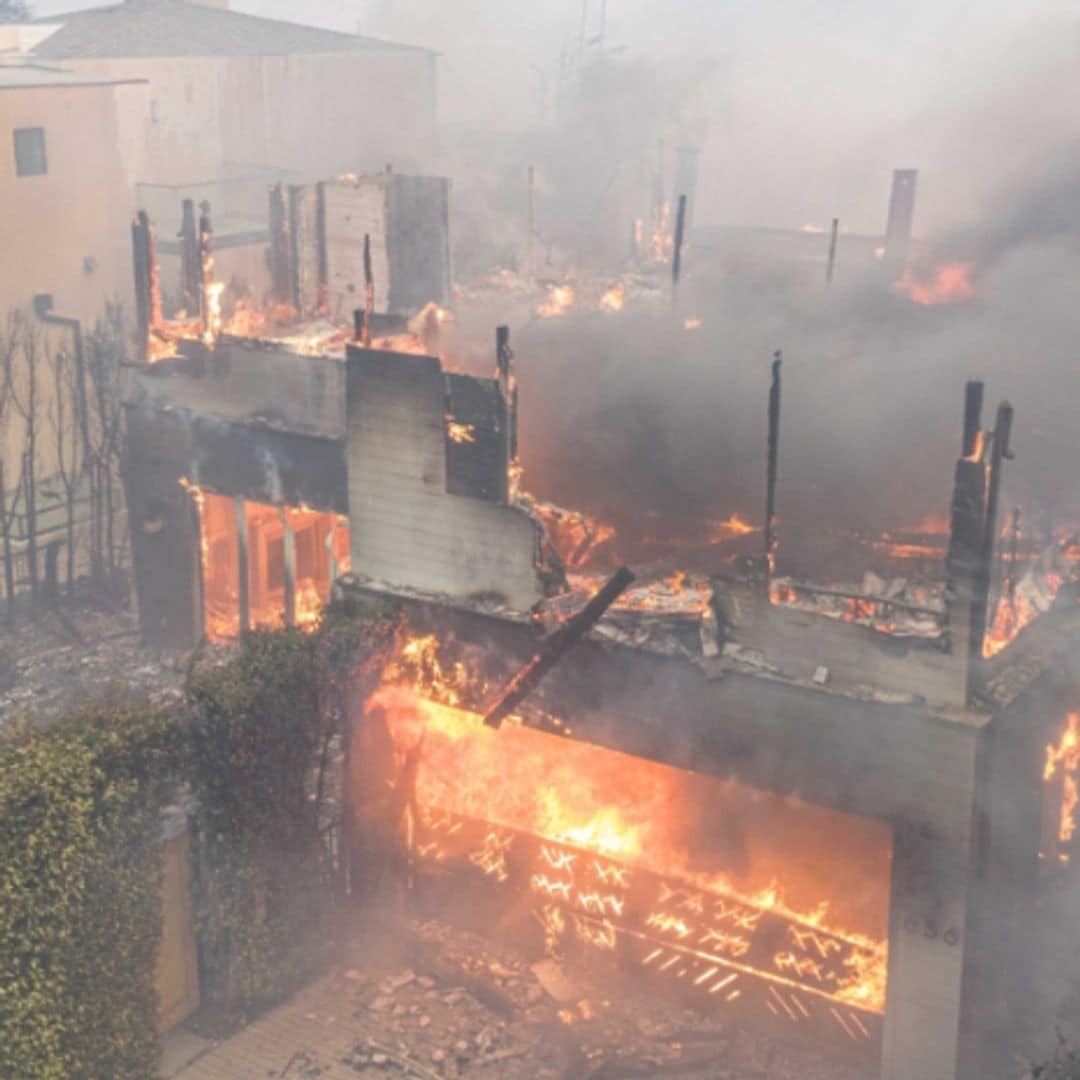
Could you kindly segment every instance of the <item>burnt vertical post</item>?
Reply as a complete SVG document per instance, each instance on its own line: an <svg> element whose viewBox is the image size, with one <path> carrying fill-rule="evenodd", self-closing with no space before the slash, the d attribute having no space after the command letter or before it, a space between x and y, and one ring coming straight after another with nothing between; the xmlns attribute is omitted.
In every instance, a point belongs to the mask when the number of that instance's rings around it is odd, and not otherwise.
<svg viewBox="0 0 1080 1080"><path fill-rule="evenodd" d="M202 325L202 339L204 344L212 346L219 330L219 312L214 285L213 232L210 214L210 203L204 200L200 205L199 230L199 261L200 281L199 285L200 307L199 314Z"/></svg>
<svg viewBox="0 0 1080 1080"><path fill-rule="evenodd" d="M284 185L279 182L269 186L269 223L272 294L275 304L288 304L290 300L290 270L289 265L290 251L288 233L288 220Z"/></svg>
<svg viewBox="0 0 1080 1080"><path fill-rule="evenodd" d="M149 218L146 212L139 210L132 225L133 269L134 273L137 347L143 364L150 361L150 336L153 313L153 276Z"/></svg>
<svg viewBox="0 0 1080 1080"><path fill-rule="evenodd" d="M950 509L950 532L946 563L948 587L946 591L950 645L950 650L957 659L964 681L963 698L969 701L973 692L976 655L972 650L972 627L985 516L986 476L984 437L981 422L984 386L981 380L969 380L965 387L963 419L960 454L955 467L954 485Z"/></svg>
<svg viewBox="0 0 1080 1080"><path fill-rule="evenodd" d="M682 251L684 235L687 200L685 195L679 195L674 242L672 272L673 289L677 289L681 272Z"/></svg>
<svg viewBox="0 0 1080 1080"><path fill-rule="evenodd" d="M764 579L766 598L770 596L771 579L775 568L776 539L775 532L775 510L781 398L781 378L782 352L778 350L774 353L771 368L771 382L768 403L767 472L766 505L763 535L764 547Z"/></svg>
<svg viewBox="0 0 1080 1080"><path fill-rule="evenodd" d="M698 178L700 151L698 146L684 145L676 148L675 181L675 191L685 195L687 204L685 226L687 231L691 230L695 220L694 216Z"/></svg>
<svg viewBox="0 0 1080 1080"><path fill-rule="evenodd" d="M961 456L965 458L972 458L976 456L981 430L981 416L984 386L981 380L969 380L965 387L964 419L963 424Z"/></svg>
<svg viewBox="0 0 1080 1080"><path fill-rule="evenodd" d="M997 514L1001 480L1004 461L1013 457L1009 444L1013 412L1012 406L1006 401L999 405L991 438L991 453L986 488L986 508L972 609L971 634L971 656L976 661L981 658L986 632L997 525Z"/></svg>
<svg viewBox="0 0 1080 1080"><path fill-rule="evenodd" d="M356 308L353 313L354 323L354 340L357 345L364 346L368 340L367 328L368 326L366 309L362 308Z"/></svg>
<svg viewBox="0 0 1080 1080"><path fill-rule="evenodd" d="M312 296L312 268L305 259L305 252L310 249L310 240L305 208L308 189L302 185L289 185L288 198L290 293L290 304L299 317L305 315L313 305Z"/></svg>
<svg viewBox="0 0 1080 1080"><path fill-rule="evenodd" d="M831 284L834 274L838 240L839 223L839 219L834 217L832 221L830 241L828 253L826 272L826 283Z"/></svg>
<svg viewBox="0 0 1080 1080"><path fill-rule="evenodd" d="M370 347L372 338L372 317L374 313L374 282L371 249L370 234L365 233L363 247L363 266L365 286L365 320L363 345Z"/></svg>
<svg viewBox="0 0 1080 1080"><path fill-rule="evenodd" d="M235 520L237 537L238 619L239 633L241 637L251 629L250 605L249 539L245 500L238 496L234 501Z"/></svg>
<svg viewBox="0 0 1080 1080"><path fill-rule="evenodd" d="M512 356L509 326L501 325L496 328L496 380L498 392L498 406L501 441L500 482L500 501L508 503L510 495L510 468L516 456L516 390L511 368Z"/></svg>
<svg viewBox="0 0 1080 1080"><path fill-rule="evenodd" d="M183 200L180 236L181 275L183 306L189 317L199 310L199 286L200 280L198 231L193 199L188 198Z"/></svg>

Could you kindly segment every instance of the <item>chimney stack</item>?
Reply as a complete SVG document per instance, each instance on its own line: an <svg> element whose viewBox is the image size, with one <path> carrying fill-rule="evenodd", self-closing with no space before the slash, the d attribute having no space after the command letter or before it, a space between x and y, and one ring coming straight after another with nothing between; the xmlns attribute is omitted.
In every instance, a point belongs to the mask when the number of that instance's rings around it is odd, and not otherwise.
<svg viewBox="0 0 1080 1080"><path fill-rule="evenodd" d="M901 266L906 262L911 238L918 170L910 169L896 169L893 173L893 177L885 239L885 255L888 262Z"/></svg>

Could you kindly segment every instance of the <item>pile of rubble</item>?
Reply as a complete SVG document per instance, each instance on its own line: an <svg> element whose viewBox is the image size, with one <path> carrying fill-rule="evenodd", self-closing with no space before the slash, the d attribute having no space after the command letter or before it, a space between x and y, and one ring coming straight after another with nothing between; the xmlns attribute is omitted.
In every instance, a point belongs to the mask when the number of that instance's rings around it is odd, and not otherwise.
<svg viewBox="0 0 1080 1080"><path fill-rule="evenodd" d="M617 1080L621 1078L673 1076L719 1080L867 1080L864 1072L828 1063L679 1008L574 974L550 960L530 964L515 951L439 921L413 921L397 929L383 925L376 936L393 939L408 955L408 968L357 962L366 949L354 942L347 955L350 966L325 977L319 997L307 997L300 1009L332 1003L334 1019L326 1040L304 1039L278 1077L400 1076L434 1080L478 1076L526 1080ZM341 1026L349 1026L344 1052L330 1050L341 1042ZM331 1019L308 1011L303 1017L313 1024ZM285 1014L270 1029L289 1023Z"/></svg>

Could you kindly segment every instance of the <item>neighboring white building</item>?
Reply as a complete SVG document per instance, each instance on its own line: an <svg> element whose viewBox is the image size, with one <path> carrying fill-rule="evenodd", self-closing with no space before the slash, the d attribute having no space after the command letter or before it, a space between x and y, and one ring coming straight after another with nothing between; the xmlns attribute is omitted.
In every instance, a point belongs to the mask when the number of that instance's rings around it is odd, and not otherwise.
<svg viewBox="0 0 1080 1080"><path fill-rule="evenodd" d="M372 172L390 163L404 171L419 171L435 144L436 54L429 50L250 15L187 0L128 0L108 6L53 17L34 24L31 55L88 77L148 80L143 92L124 99L119 114L120 147L129 186L151 213L164 211L170 190L177 205L181 195L212 201L218 219L247 212L265 228L266 182L280 177L314 180L347 172ZM162 234L180 223L160 221Z"/></svg>

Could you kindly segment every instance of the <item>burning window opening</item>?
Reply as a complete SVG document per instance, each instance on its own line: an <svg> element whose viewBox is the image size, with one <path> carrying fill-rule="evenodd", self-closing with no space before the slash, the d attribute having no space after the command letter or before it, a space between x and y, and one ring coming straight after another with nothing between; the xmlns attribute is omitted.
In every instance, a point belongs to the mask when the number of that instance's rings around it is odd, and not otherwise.
<svg viewBox="0 0 1080 1080"><path fill-rule="evenodd" d="M1044 793L1043 842L1039 857L1053 859L1062 864L1067 864L1070 860L1072 842L1078 826L1077 810L1080 805L1080 785L1077 780L1080 767L1080 714L1071 712L1057 742L1046 744L1043 773Z"/></svg>
<svg viewBox="0 0 1080 1080"><path fill-rule="evenodd" d="M820 1038L822 1032L874 1056L879 1050L887 980L891 831L882 824L682 770L525 726L518 718L498 732L485 728L475 707L485 691L474 683L468 663L445 661L433 636L408 639L384 671L384 680L365 705L366 737L392 745L394 791L408 784L409 820L392 823L398 843L404 845L417 887L450 874L461 890L481 890L508 914L519 896L527 898L538 944L561 958L608 955L636 977L653 979L652 986L686 995L699 1007L738 1008L736 1014Z"/></svg>
<svg viewBox="0 0 1080 1080"><path fill-rule="evenodd" d="M329 598L333 579L350 568L348 523L341 516L304 507L287 507L231 498L185 483L193 498L199 520L204 621L203 630L209 640L220 643L238 638L247 608L246 628L277 629L289 622L303 629L314 629Z"/></svg>

